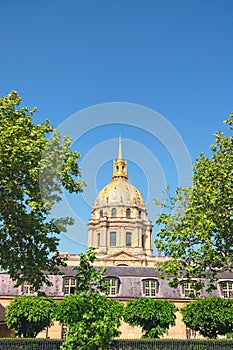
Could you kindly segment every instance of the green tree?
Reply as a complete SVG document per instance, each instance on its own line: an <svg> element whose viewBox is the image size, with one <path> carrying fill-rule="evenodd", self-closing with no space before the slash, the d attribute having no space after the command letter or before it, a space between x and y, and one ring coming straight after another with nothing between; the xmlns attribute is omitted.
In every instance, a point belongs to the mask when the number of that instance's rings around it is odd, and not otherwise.
<svg viewBox="0 0 233 350"><path fill-rule="evenodd" d="M229 299L224 299L217 297L209 297L194 301L182 308L181 311L183 317L183 321L187 326L193 330L197 331L205 337L212 338L216 339L218 335L225 335L233 332L233 300Z"/></svg>
<svg viewBox="0 0 233 350"><path fill-rule="evenodd" d="M120 325L120 319L123 313L123 306L119 301L108 299L106 295L100 294L108 289L104 277L104 273L107 269L102 269L98 272L92 264L96 258L94 248L90 248L86 253L80 255L80 265L76 274L77 285L76 294L67 295L64 300L59 303L55 312L55 318L59 321L66 324L68 331L66 339L62 346L62 350L72 350L77 347L80 350L109 350L112 339L120 334L118 329Z"/></svg>
<svg viewBox="0 0 233 350"><path fill-rule="evenodd" d="M11 277L19 284L26 280L37 289L44 283L49 283L48 278L42 271L43 270L49 273L58 273L62 261L58 254L58 234L66 229L67 225L72 223L71 218L61 218L56 220L51 217L51 211L55 204L61 200L62 185L68 192L81 192L84 184L79 180L80 174L78 163L81 154L70 150L71 139L67 137L62 138L51 125L48 120L36 126L32 120L32 116L37 109L19 108L21 100L17 93L13 91L8 95L0 99L0 226L0 264L3 269L8 270Z"/></svg>
<svg viewBox="0 0 233 350"><path fill-rule="evenodd" d="M196 287L200 289L203 285L201 278L208 278L210 282L210 289L214 287L214 283L217 273L222 271L229 270L233 268L233 184L233 173L232 169L233 159L233 136L224 136L222 132L215 133L215 143L211 146L212 154L210 158L206 157L202 154L196 162L193 169L193 184L191 189L183 188L179 188L174 197L168 195L165 201L162 205L165 209L156 222L160 227L155 242L158 249L171 258L170 260L159 264L159 268L163 271L164 276L168 277L173 276L173 286L177 286L184 277L190 280L195 277L200 279ZM233 121L233 115L225 122L229 127L229 133L231 133Z"/></svg>
<svg viewBox="0 0 233 350"><path fill-rule="evenodd" d="M90 293L77 294L73 294L65 297L64 301L61 302L56 313L56 319L65 323L68 329L68 334L67 338L63 344L62 349L67 350L72 350L76 348L83 350L105 350L110 349L112 338L118 336L120 333L118 329L120 325L120 321L123 311L123 307L119 301L108 299L105 295L101 295L97 292L91 290Z"/></svg>
<svg viewBox="0 0 233 350"><path fill-rule="evenodd" d="M174 326L176 317L175 313L178 309L176 307L173 303L166 300L158 300L147 298L140 298L132 301L127 302L124 312L124 320L132 326L140 326L145 333L143 337L146 338L158 338L168 331L169 326Z"/></svg>
<svg viewBox="0 0 233 350"><path fill-rule="evenodd" d="M51 299L43 297L35 296L21 296L13 299L9 305L6 310L6 319L7 325L9 329L13 329L17 336L22 337L32 338L37 336L37 334L50 325L54 309L55 302Z"/></svg>
<svg viewBox="0 0 233 350"><path fill-rule="evenodd" d="M80 256L80 263L77 269L76 280L76 289L77 293L84 293L88 294L92 290L99 292L107 292L107 282L105 279L104 275L106 271L106 268L97 269L93 267L92 263L96 260L96 253L94 247L90 247L85 254L81 253Z"/></svg>

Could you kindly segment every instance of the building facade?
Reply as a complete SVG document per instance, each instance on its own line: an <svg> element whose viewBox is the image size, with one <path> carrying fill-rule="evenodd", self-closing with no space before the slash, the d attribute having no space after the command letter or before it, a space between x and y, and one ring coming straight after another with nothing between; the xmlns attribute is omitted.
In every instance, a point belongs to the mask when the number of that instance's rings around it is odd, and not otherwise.
<svg viewBox="0 0 233 350"><path fill-rule="evenodd" d="M195 292L192 286L184 280L179 288L174 289L169 286L169 281L160 278L156 266L158 262L168 258L153 255L152 248L152 223L148 217L144 201L141 194L128 180L127 163L122 156L122 145L119 139L118 159L113 162L113 169L112 180L99 193L93 206L91 218L88 222L88 247L96 247L97 259L94 264L97 270L107 266L105 276L109 283L108 294L109 298L117 299L124 303L130 300L143 297L158 299L165 299L173 302L179 308L185 306L190 300L189 295ZM75 293L76 282L75 277L80 260L79 255L70 254L66 267L61 268L61 275L49 276L52 286L42 286L41 291L57 300L62 300L66 295ZM24 295L35 295L34 289L26 283L16 288L13 281L6 272L1 272L0 277L0 337L10 336L10 330L6 328L5 315L5 309L14 297ZM220 275L213 294L224 298L233 297L233 273L226 273ZM177 312L176 326L169 328L168 337L173 338L189 338L198 336L182 323L181 314ZM63 338L65 326L55 322L53 326L43 331L38 337ZM142 334L140 327L131 327L123 322L121 328L121 338L140 338ZM205 281L205 286L201 292L201 297L207 297L208 281ZM67 252L60 255L67 255Z"/></svg>
<svg viewBox="0 0 233 350"><path fill-rule="evenodd" d="M168 258L153 255L152 246L152 222L148 217L145 204L141 194L128 180L127 165L127 161L122 158L122 142L119 138L118 157L113 163L112 181L105 186L98 194L92 209L91 219L88 222L88 247L95 247L97 255L96 265L107 266L119 266L123 265L132 266L155 266L159 262ZM70 254L68 264L78 264L79 260L79 256L74 254Z"/></svg>

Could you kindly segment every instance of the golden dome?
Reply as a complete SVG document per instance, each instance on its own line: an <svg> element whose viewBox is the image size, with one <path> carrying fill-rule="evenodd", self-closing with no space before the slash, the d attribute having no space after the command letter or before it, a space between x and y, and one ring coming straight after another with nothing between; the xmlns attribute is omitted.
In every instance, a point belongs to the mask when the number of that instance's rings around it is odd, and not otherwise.
<svg viewBox="0 0 233 350"><path fill-rule="evenodd" d="M108 205L112 203L122 205L120 204L129 205L145 206L144 201L140 192L133 185L128 182L127 166L127 162L122 158L122 151L121 138L119 138L119 142L118 159L113 162L113 168L112 181L103 188L98 194L97 198L95 202L94 208Z"/></svg>
<svg viewBox="0 0 233 350"><path fill-rule="evenodd" d="M141 206L145 206L141 193L131 184L126 180L122 179L118 179L114 180L105 186L98 194L94 207L100 207L105 206L112 203L116 204L133 205Z"/></svg>

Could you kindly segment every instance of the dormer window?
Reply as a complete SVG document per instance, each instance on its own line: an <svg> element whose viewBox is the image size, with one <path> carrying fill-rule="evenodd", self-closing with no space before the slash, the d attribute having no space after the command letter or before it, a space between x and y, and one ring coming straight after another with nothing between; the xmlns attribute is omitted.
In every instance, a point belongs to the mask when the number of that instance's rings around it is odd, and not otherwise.
<svg viewBox="0 0 233 350"><path fill-rule="evenodd" d="M76 279L73 277L65 277L63 281L63 286L64 294L67 295L71 294L75 294L76 288Z"/></svg>
<svg viewBox="0 0 233 350"><path fill-rule="evenodd" d="M192 280L190 283L190 281L186 281L184 280L182 284L182 293L184 297L188 298L193 297L197 295L197 291L194 286L196 282L196 280Z"/></svg>
<svg viewBox="0 0 233 350"><path fill-rule="evenodd" d="M119 286L119 278L115 277L107 277L106 280L108 282L107 291L107 295L110 296L116 296L118 294Z"/></svg>
<svg viewBox="0 0 233 350"><path fill-rule="evenodd" d="M36 287L34 287L26 281L23 283L23 287L22 288L23 294L28 295L34 295L36 291L35 288Z"/></svg>
<svg viewBox="0 0 233 350"><path fill-rule="evenodd" d="M233 298L233 281L229 280L228 281L226 280L221 280L223 281L219 281L219 283L221 295L224 298Z"/></svg>
<svg viewBox="0 0 233 350"><path fill-rule="evenodd" d="M154 297L158 295L159 283L157 279L147 279L143 280L143 294L147 297Z"/></svg>

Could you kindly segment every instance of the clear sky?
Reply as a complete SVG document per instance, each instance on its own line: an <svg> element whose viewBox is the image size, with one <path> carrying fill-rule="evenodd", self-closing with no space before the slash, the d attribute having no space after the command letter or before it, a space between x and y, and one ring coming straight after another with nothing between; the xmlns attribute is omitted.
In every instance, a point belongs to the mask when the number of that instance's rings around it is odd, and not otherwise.
<svg viewBox="0 0 233 350"><path fill-rule="evenodd" d="M31 107L38 106L38 111L34 117L35 124L47 119L63 133L71 135L74 141L72 147L82 153L81 163L83 178L87 183L84 194L70 197L65 193L63 204L55 210L57 215L71 213L76 218L76 225L65 235L61 236L60 250L75 253L85 250L87 234L86 227L97 192L111 180L112 161L117 155L117 139L120 133L123 140L123 155L128 161L129 180L142 192L151 220L155 221L156 210L152 199L161 197L162 189L169 184L173 190L180 185L187 185L190 181L190 168L202 151L209 156L210 144L214 142L214 131L225 130L223 122L233 110L233 0L49 0L32 1L28 0L1 1L0 16L1 50L0 62L0 95L3 96L15 89L22 98L22 105Z"/></svg>

